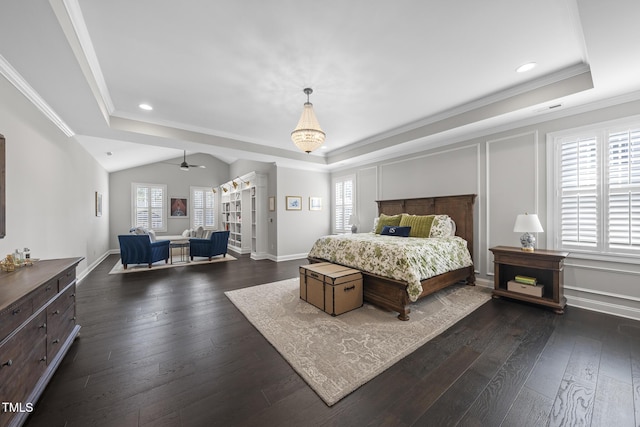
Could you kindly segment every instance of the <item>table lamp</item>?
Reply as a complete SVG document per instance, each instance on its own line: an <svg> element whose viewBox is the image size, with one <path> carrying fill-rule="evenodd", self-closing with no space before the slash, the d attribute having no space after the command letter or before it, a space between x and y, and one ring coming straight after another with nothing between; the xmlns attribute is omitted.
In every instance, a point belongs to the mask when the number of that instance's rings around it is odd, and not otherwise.
<svg viewBox="0 0 640 427"><path fill-rule="evenodd" d="M533 252L534 250L536 240L532 233L544 231L538 218L537 214L529 214L525 213L517 216L513 231L516 232L521 232L525 233L520 238L521 246L523 251Z"/></svg>

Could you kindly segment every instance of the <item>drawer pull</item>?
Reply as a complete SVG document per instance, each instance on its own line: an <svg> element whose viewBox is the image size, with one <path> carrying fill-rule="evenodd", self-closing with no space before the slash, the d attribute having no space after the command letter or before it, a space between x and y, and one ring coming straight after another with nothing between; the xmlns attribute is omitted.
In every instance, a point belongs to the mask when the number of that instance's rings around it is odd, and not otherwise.
<svg viewBox="0 0 640 427"><path fill-rule="evenodd" d="M40 329L46 328L47 325L46 322L44 323L40 326L37 328Z"/></svg>
<svg viewBox="0 0 640 427"><path fill-rule="evenodd" d="M353 286L347 287L344 288L344 292L345 292L355 289L355 285L351 285Z"/></svg>
<svg viewBox="0 0 640 427"><path fill-rule="evenodd" d="M48 357L44 356L40 359L40 362L46 362L47 358Z"/></svg>
<svg viewBox="0 0 640 427"><path fill-rule="evenodd" d="M52 342L52 344L56 344L60 342L60 340L58 339L54 339Z"/></svg>
<svg viewBox="0 0 640 427"><path fill-rule="evenodd" d="M1 365L0 364L0 368L4 367L5 366L10 367L8 366L12 366L13 362L10 358L9 360Z"/></svg>
<svg viewBox="0 0 640 427"><path fill-rule="evenodd" d="M14 309L12 312L12 315L16 315L20 313L23 310L20 308L16 308L18 309Z"/></svg>
<svg viewBox="0 0 640 427"><path fill-rule="evenodd" d="M75 297L75 293L72 293L70 296L70 298L74 298Z"/></svg>
<svg viewBox="0 0 640 427"><path fill-rule="evenodd" d="M311 271L310 276L315 278L319 278L319 275L316 273L312 272Z"/></svg>
<svg viewBox="0 0 640 427"><path fill-rule="evenodd" d="M46 287L45 290L46 291L50 291L52 288L52 286L50 285Z"/></svg>
<svg viewBox="0 0 640 427"><path fill-rule="evenodd" d="M60 314L60 311L58 310L56 310L51 314L56 315Z"/></svg>

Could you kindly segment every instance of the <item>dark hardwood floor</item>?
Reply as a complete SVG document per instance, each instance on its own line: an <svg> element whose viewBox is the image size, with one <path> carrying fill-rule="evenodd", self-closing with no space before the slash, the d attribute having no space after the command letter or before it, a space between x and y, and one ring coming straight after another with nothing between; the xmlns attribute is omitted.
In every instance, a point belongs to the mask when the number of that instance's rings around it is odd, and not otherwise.
<svg viewBox="0 0 640 427"><path fill-rule="evenodd" d="M119 258L112 255L82 281L77 291L77 318L82 327L80 338L76 341L27 421L28 426L407 426L473 425L478 426L640 426L640 322L569 307L563 317L541 308L507 300L491 300L469 316L333 406L328 408L223 294L228 290L295 277L302 261L280 262L254 261L245 256L231 262L119 275L106 274Z"/></svg>

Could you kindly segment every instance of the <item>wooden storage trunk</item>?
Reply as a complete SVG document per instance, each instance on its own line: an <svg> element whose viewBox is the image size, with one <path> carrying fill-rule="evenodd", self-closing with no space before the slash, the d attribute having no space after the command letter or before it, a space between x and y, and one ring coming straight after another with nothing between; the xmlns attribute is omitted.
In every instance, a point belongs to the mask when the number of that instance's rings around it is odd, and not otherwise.
<svg viewBox="0 0 640 427"><path fill-rule="evenodd" d="M363 306L363 291L362 274L357 270L325 262L300 266L300 298L331 315L335 316Z"/></svg>
<svg viewBox="0 0 640 427"><path fill-rule="evenodd" d="M543 292L544 286L540 284L536 285L531 285L519 283L514 280L507 281L507 290L514 292L517 292L523 294L530 295L538 297L543 297Z"/></svg>

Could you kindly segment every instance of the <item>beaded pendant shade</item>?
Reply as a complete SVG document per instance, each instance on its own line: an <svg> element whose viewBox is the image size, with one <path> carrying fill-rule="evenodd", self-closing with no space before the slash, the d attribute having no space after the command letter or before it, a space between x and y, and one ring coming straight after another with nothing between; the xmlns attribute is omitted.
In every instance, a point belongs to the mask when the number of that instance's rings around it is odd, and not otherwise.
<svg viewBox="0 0 640 427"><path fill-rule="evenodd" d="M313 105L309 102L309 96L314 90L305 87L304 92L307 96L307 101L304 105L303 111L299 121L295 129L291 134L291 138L295 145L303 151L309 153L318 148L323 144L326 136L322 130L316 117L313 109Z"/></svg>

